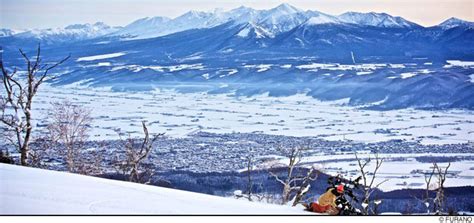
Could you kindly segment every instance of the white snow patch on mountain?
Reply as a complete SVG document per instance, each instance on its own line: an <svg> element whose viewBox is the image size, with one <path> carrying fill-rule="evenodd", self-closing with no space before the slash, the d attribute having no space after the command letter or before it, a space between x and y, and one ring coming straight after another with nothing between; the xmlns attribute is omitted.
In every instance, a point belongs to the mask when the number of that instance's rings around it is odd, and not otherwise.
<svg viewBox="0 0 474 223"><path fill-rule="evenodd" d="M248 27L247 27L243 29L237 34L237 36L242 37L246 37L248 36L250 32L250 28Z"/></svg>
<svg viewBox="0 0 474 223"><path fill-rule="evenodd" d="M229 76L237 73L239 71L236 69L230 69L228 75Z"/></svg>
<svg viewBox="0 0 474 223"><path fill-rule="evenodd" d="M295 67L298 69L318 69L316 68L324 69L333 67L337 67L338 65L339 64L325 63L310 63L312 64L299 65Z"/></svg>
<svg viewBox="0 0 474 223"><path fill-rule="evenodd" d="M405 65L403 64L389 64L388 66L391 68L401 68L399 69L405 68Z"/></svg>
<svg viewBox="0 0 474 223"><path fill-rule="evenodd" d="M200 70L204 69L204 67L202 63L198 63L196 64L181 64L168 66L152 65L147 66L139 65L131 64L133 65L125 65L117 66L112 68L111 71L115 71L123 69L127 69L133 72L139 72L145 69L149 69L161 72L163 72L166 70L170 72L172 72L184 70Z"/></svg>
<svg viewBox="0 0 474 223"><path fill-rule="evenodd" d="M203 64L202 63L199 63L195 64L182 64L170 66L167 67L171 73L172 72L184 70L200 70L204 68Z"/></svg>
<svg viewBox="0 0 474 223"><path fill-rule="evenodd" d="M111 63L109 62L101 62L96 65L98 66L111 66Z"/></svg>
<svg viewBox="0 0 474 223"><path fill-rule="evenodd" d="M418 74L411 72L407 72L405 73L401 73L400 75L402 79L410 78L415 76Z"/></svg>
<svg viewBox="0 0 474 223"><path fill-rule="evenodd" d="M76 60L77 62L84 61L91 61L103 59L107 59L119 57L125 55L125 53L121 52L117 53L113 53L109 54L96 55L92 56L81 57Z"/></svg>
<svg viewBox="0 0 474 223"><path fill-rule="evenodd" d="M266 71L270 69L272 65L270 64L260 64L262 65L258 65L257 68L258 68L257 72L262 72Z"/></svg>
<svg viewBox="0 0 474 223"><path fill-rule="evenodd" d="M374 72L371 71L360 71L355 73L357 74L355 75L359 75L358 76L371 74Z"/></svg>
<svg viewBox="0 0 474 223"><path fill-rule="evenodd" d="M105 179L75 174L31 168L5 164L0 164L0 178L9 180L2 181L0 189L0 199L4 205L0 205L0 214L137 214L278 214L315 214L308 212L304 212L302 207L293 207L259 203L190 192L140 184Z"/></svg>
<svg viewBox="0 0 474 223"><path fill-rule="evenodd" d="M243 66L244 68L251 69L257 69L257 72L263 72L269 70L271 68L272 64L259 64L257 65L247 65Z"/></svg>
<svg viewBox="0 0 474 223"><path fill-rule="evenodd" d="M474 61L468 61L452 60L447 60L448 65L443 66L446 68L447 68L455 66L465 67L470 68L470 67L474 67Z"/></svg>
<svg viewBox="0 0 474 223"><path fill-rule="evenodd" d="M335 18L323 15L317 15L319 16L312 17L306 21L308 22L304 23L308 25L312 25L327 24L332 23L336 24L339 23Z"/></svg>

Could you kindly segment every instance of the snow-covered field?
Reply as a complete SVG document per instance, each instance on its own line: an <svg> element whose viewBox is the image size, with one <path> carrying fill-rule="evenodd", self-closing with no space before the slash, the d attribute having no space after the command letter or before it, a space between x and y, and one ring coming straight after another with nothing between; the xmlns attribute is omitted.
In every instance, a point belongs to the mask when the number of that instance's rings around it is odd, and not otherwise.
<svg viewBox="0 0 474 223"><path fill-rule="evenodd" d="M454 153L437 154L431 153L413 153L411 154L379 154L379 158L384 158L384 161L377 175L374 185L386 181L378 188L384 191L390 191L400 189L407 189L426 188L425 177L425 173L430 173L433 165L431 162L420 162L415 159L418 157L451 157L464 158L473 157L474 153L462 153L458 154ZM348 179L354 179L360 175L357 161L353 153L339 154L316 154L312 156L303 158L301 162L314 166L323 172L334 176L340 174ZM470 159L451 162L445 184L445 186L450 187L466 186L473 185L474 175L474 160ZM358 158L365 159L370 157L373 161L368 164L366 170L373 172L375 165L375 156L367 152L358 154ZM281 163L288 163L288 159L277 157ZM443 162L438 164L441 167L446 167L449 163Z"/></svg>
<svg viewBox="0 0 474 223"><path fill-rule="evenodd" d="M68 173L44 170L4 164L0 164L0 214L273 214L313 214L309 212L304 212L302 207L292 207L250 202L245 200L239 200L164 188L126 182L110 180Z"/></svg>
<svg viewBox="0 0 474 223"><path fill-rule="evenodd" d="M136 134L141 131L140 120L147 120L152 132L165 132L168 137L184 137L188 134L198 131L204 131L216 133L245 132L260 132L268 134L295 136L318 136L330 140L352 140L360 142L374 142L395 139L418 140L425 144L465 143L474 137L474 112L467 110L428 111L408 109L388 111L372 111L344 105L347 101L322 102L302 94L285 97L269 97L265 95L249 97L237 97L232 95L197 93L180 93L170 90L157 90L150 92L116 92L101 88L91 88L75 85L56 87L44 85L40 90L33 108L39 117L46 117L46 111L52 102L66 99L92 109L94 121L91 135L93 139L115 139L119 137L115 130ZM37 124L45 124L44 118L39 118Z"/></svg>
<svg viewBox="0 0 474 223"><path fill-rule="evenodd" d="M39 118L36 122L39 129L46 124L46 114L51 102L60 101L66 99L91 109L94 120L91 135L92 140L115 139L119 138L117 130L133 134L141 134L140 122L146 119L151 133L165 132L168 137L184 137L198 131L203 131L216 133L249 132L294 136L317 136L329 140L353 140L357 142L376 142L394 139L403 139L411 141L419 141L424 144L466 143L474 137L474 112L466 110L425 111L409 109L386 111L373 111L345 105L346 101L322 102L302 94L285 97L270 97L263 95L248 97L237 97L233 95L197 93L181 93L171 90L157 90L150 92L115 92L105 88L93 88L77 85L56 87L44 85L37 96L37 100L33 108ZM415 161L415 157L428 154L386 154L388 158L407 158L401 161L387 159L380 172L380 180L389 180L380 187L386 191L407 188L423 188L424 176L417 170L428 171L432 164ZM324 172L330 174L342 174L348 177L355 176L356 164L352 154L331 154L329 161L328 154L317 155L307 158L304 162L319 162ZM457 172L456 175L449 176L446 185L451 186L472 185L474 163L472 159L453 162L450 170ZM435 156L472 156L474 153L460 154L451 154L447 150L445 154L439 154Z"/></svg>

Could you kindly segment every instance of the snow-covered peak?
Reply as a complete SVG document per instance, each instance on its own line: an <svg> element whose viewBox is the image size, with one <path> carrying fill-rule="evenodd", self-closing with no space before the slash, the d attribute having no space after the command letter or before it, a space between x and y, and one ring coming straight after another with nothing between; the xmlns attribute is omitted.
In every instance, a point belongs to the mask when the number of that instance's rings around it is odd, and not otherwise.
<svg viewBox="0 0 474 223"><path fill-rule="evenodd" d="M411 22L404 19L400 17L395 17L390 15L386 13L378 13L372 12L368 13L352 12L347 12L338 16L338 18L342 21L346 23L358 24L360 25L380 27L389 28L409 28L419 26L416 24Z"/></svg>
<svg viewBox="0 0 474 223"><path fill-rule="evenodd" d="M311 11L305 12L292 6L288 4L282 4L272 9L268 10L259 11L259 20L255 22L262 27L275 35L283 32L288 31L299 25L303 23L313 16Z"/></svg>
<svg viewBox="0 0 474 223"><path fill-rule="evenodd" d="M463 20L453 17L450 18L443 22L438 25L439 26L445 29L448 29L460 26L469 27L474 27L474 22L471 22Z"/></svg>
<svg viewBox="0 0 474 223"><path fill-rule="evenodd" d="M302 12L303 11L287 3L283 3L274 8L269 10L270 13L275 14L283 14L287 15L294 14L300 12Z"/></svg>
<svg viewBox="0 0 474 223"><path fill-rule="evenodd" d="M10 29L0 28L0 37L5 37L14 35L16 33L15 31Z"/></svg>

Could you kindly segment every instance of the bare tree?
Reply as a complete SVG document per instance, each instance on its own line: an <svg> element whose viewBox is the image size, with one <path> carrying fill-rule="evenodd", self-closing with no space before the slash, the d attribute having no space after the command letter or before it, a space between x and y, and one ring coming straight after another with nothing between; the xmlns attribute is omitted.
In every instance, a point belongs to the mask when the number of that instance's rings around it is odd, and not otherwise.
<svg viewBox="0 0 474 223"><path fill-rule="evenodd" d="M146 183L148 182L144 182L144 176L152 170L146 168L143 162L148 156L153 147L154 142L158 140L158 139L165 134L163 133L156 134L150 137L148 130L144 121L143 120L142 125L144 134L144 138L138 144L135 139L130 136L125 140L121 140L125 151L125 158L121 159L116 157L116 164L121 173L127 176L130 182Z"/></svg>
<svg viewBox="0 0 474 223"><path fill-rule="evenodd" d="M60 144L59 154L60 154L65 158L69 172L84 172L78 170L83 168L81 166L86 158L83 154L85 147L84 143L87 141L91 123L92 123L91 110L79 105L75 105L68 101L54 102L49 114L51 122L49 123L47 127L51 140Z"/></svg>
<svg viewBox="0 0 474 223"><path fill-rule="evenodd" d="M36 56L32 60L20 49L20 53L23 57L26 63L26 78L24 79L16 76L17 70L10 71L4 67L3 59L0 57L0 68L2 72L2 80L4 89L0 98L0 122L7 126L8 130L13 132L13 138L7 139L12 142L21 154L20 159L21 165L27 165L29 146L31 140L33 127L32 122L33 117L31 111L34 98L40 85L48 78L54 78L55 76L48 75L50 71L66 61L69 57L69 56L55 63L49 64L42 61L40 45L38 45Z"/></svg>
<svg viewBox="0 0 474 223"><path fill-rule="evenodd" d="M441 214L446 213L446 209L445 204L446 200L444 190L444 185L448 171L449 168L451 164L449 161L449 163L445 168L441 167L436 163L434 163L434 165L433 169L436 169L437 179L437 183L436 196L434 199L434 210L436 214Z"/></svg>
<svg viewBox="0 0 474 223"><path fill-rule="evenodd" d="M319 172L312 166L307 173L307 175L301 179L299 188L298 189L296 192L294 199L293 197L293 202L292 206L296 206L303 198L309 190L310 185L311 181L312 181L316 180L319 174Z"/></svg>
<svg viewBox="0 0 474 223"><path fill-rule="evenodd" d="M290 149L284 149L284 153L289 160L287 167L287 171L285 176L281 177L277 174L269 170L269 172L277 181L283 185L282 200L282 204L285 204L292 200L291 197L295 193L293 200L293 206L299 203L301 199L308 190L310 182L316 180L317 176L317 170L312 166L304 176L294 174L296 170L298 168L304 169L300 165L303 153L307 148L299 146L301 147L294 147Z"/></svg>
<svg viewBox="0 0 474 223"><path fill-rule="evenodd" d="M375 214L375 211L371 207L372 202L371 197L372 193L382 184L389 180L385 179L377 184L374 184L377 177L378 172L383 163L384 159L379 157L379 153L375 153L375 166L372 171L367 170L369 163L371 163L372 159L370 156L366 159L362 159L358 157L357 153L354 154L358 163L359 172L361 173L363 188L362 186L363 194L364 198L362 202L363 210L363 214L367 215L371 214ZM372 205L377 205L376 203Z"/></svg>
<svg viewBox="0 0 474 223"><path fill-rule="evenodd" d="M413 196L416 200L420 201L426 207L428 215L430 212L430 206L433 200L430 195L431 187L432 189L433 184L431 183L434 175L435 175L436 168L434 166L430 169L432 170L429 172L424 173L424 179L426 187L423 195L421 195L421 198L416 197L418 196Z"/></svg>
<svg viewBox="0 0 474 223"><path fill-rule="evenodd" d="M427 210L427 214L430 214L431 209L436 214L446 213L445 206L445 202L444 185L446 178L447 172L451 164L450 162L444 169L438 165L439 164L434 162L430 172L424 173L425 189L424 193L421 198L415 197L416 199L424 204ZM429 193L436 192L434 197Z"/></svg>
<svg viewBox="0 0 474 223"><path fill-rule="evenodd" d="M247 186L247 199L250 201L252 201L252 190L253 184L251 174L251 172L253 168L253 159L252 155L248 155L246 159L247 161L247 181L248 179Z"/></svg>

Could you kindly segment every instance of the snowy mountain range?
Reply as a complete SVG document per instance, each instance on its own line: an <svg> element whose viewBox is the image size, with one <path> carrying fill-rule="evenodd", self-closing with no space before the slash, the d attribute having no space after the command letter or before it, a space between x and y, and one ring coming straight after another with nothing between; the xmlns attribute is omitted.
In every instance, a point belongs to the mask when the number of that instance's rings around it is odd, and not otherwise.
<svg viewBox="0 0 474 223"><path fill-rule="evenodd" d="M118 31L122 27L112 27L105 24L106 23L99 22L92 24L76 24L67 26L63 28L36 29L20 32L16 32L12 30L6 29L0 29L0 37L3 36L3 37L12 36L22 39L30 39L43 40L49 42L56 42L77 41L96 38Z"/></svg>
<svg viewBox="0 0 474 223"><path fill-rule="evenodd" d="M474 109L474 85L471 79L474 67L470 61L474 61L474 26L472 22L452 18L436 26L424 27L404 19L383 13L362 13L350 12L334 16L315 11L298 9L288 4L283 4L273 9L259 10L241 7L228 11L217 10L210 12L191 11L173 19L163 17L143 18L123 27L111 27L102 23L75 25L60 29L36 30L16 33L5 29L0 31L0 42L9 66L23 66L24 61L18 55L18 48L33 52L40 41L45 55L52 60L71 54L72 58L62 66L64 75L56 79L55 84L68 84L85 81L90 86L111 86L116 90L149 90L158 85L167 85L175 88L183 82L201 86L194 89L214 93L234 93L238 95L253 95L268 92L273 96L279 96L303 93L322 100L336 100L349 98L351 105L377 104L371 107L382 109L393 109L411 107L435 109L442 108L463 108Z"/></svg>
<svg viewBox="0 0 474 223"><path fill-rule="evenodd" d="M100 22L93 24L77 24L68 26L64 28L37 29L19 32L7 29L0 29L0 37L11 36L15 36L21 38L32 38L55 41L65 41L90 39L105 36L115 36L130 39L143 39L163 36L187 30L194 29L210 28L230 22L237 24L250 24L256 28L261 30L261 33L266 33L268 37L273 37L279 34L290 30L302 24L354 24L363 26L367 26L389 28L420 28L421 26L415 23L409 21L401 17L397 17L384 13L377 13L373 12L367 13L349 12L336 16L329 15L318 11L307 10L305 11L285 3L268 10L257 10L243 6L238 8L227 11L216 9L212 12L190 11L173 19L162 16L141 18L123 27L112 27ZM464 21L456 18L451 18L438 25L446 29L461 26L474 27L473 22Z"/></svg>
<svg viewBox="0 0 474 223"><path fill-rule="evenodd" d="M162 17L157 17L140 19L134 22L115 33L110 34L114 36L130 37L136 39L152 38L191 29L210 28L229 22L237 24L250 24L256 28L261 30L262 33L266 33L270 38L280 33L288 31L297 26L314 17L319 18L323 21L327 21L338 22L338 18L315 11L304 11L296 8L288 4L282 4L272 9L266 10L257 10L243 6L229 11L224 11L217 9L212 12L206 12L190 11L174 19Z"/></svg>
<svg viewBox="0 0 474 223"><path fill-rule="evenodd" d="M372 12L368 13L348 12L341 15L337 17L342 21L346 23L356 24L360 25L380 27L389 28L414 28L421 26L417 24L409 21L401 17L395 17L385 13L378 13Z"/></svg>

